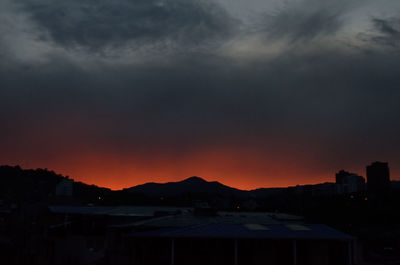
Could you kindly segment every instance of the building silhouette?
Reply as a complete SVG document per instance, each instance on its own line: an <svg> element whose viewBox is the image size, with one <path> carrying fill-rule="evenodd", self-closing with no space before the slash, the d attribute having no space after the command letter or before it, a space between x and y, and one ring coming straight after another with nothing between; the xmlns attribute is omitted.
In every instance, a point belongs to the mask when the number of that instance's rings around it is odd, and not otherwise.
<svg viewBox="0 0 400 265"><path fill-rule="evenodd" d="M356 175L358 174L348 172L344 170L340 170L336 175L336 183L338 188L338 192L341 193L348 194L353 193L364 192L365 190L365 180L362 176Z"/></svg>
<svg viewBox="0 0 400 265"><path fill-rule="evenodd" d="M69 179L63 179L57 184L55 190L55 194L58 196L73 196L73 184L74 184L73 180Z"/></svg>
<svg viewBox="0 0 400 265"><path fill-rule="evenodd" d="M384 162L375 162L370 165L366 167L367 179L367 189L369 197L374 198L381 197L385 195L390 189L390 177L388 163Z"/></svg>

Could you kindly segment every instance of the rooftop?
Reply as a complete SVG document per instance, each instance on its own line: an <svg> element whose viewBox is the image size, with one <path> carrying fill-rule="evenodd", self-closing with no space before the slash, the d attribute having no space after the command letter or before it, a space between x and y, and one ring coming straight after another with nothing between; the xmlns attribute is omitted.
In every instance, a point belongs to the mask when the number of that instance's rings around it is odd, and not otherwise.
<svg viewBox="0 0 400 265"><path fill-rule="evenodd" d="M148 231L136 232L128 234L127 237L134 237L141 238L146 237L153 238L157 237L166 238L225 238L248 239L312 239L351 240L352 237L341 232L324 225L316 224L299 225L275 224L244 224L222 223L210 223L212 224L207 224L159 229Z"/></svg>

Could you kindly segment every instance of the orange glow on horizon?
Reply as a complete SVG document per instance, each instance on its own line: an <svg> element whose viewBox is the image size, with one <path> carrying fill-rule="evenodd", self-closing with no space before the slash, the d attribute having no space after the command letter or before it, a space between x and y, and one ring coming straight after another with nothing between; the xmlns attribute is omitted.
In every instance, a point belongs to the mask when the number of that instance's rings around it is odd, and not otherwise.
<svg viewBox="0 0 400 265"><path fill-rule="evenodd" d="M108 173L101 175L103 173L98 173L94 172L83 174L79 174L79 171L75 174L70 174L75 181L80 181L86 184L109 188L113 190L119 190L151 182L159 183L178 182L193 176L199 177L207 181L217 181L224 185L243 190L252 190L260 188L274 188L287 187L299 185L316 184L326 182L334 182L334 178L328 179L325 177L315 178L310 182L309 178L303 177L304 181L296 182L284 180L290 177L284 177L280 180L271 179L267 180L262 183L253 181L251 182L247 181L252 177L244 177L241 175L236 175L232 174L228 176L216 176L211 173L206 175L190 174L179 176L172 175L169 173L154 175L148 177L134 173L125 175L125 177L132 180L128 182L115 182ZM90 181L96 177L97 181ZM87 171L85 168L81 171Z"/></svg>
<svg viewBox="0 0 400 265"><path fill-rule="evenodd" d="M114 153L93 153L83 152L69 156L40 159L26 159L21 162L9 161L5 164L18 164L23 168L47 168L77 181L117 190L151 182L163 183L180 181L192 176L197 176L209 181L217 181L228 186L244 190L250 190L260 188L283 187L330 182L335 182L335 173L340 170L341 166L329 166L319 164L307 157L295 154L291 157L287 157L285 152L269 154L261 153L253 149L225 149L219 149L194 152L190 155L173 156L169 153L147 154L134 155ZM351 168L346 169L364 176L364 167Z"/></svg>
<svg viewBox="0 0 400 265"><path fill-rule="evenodd" d="M294 186L298 184L320 183L335 180L327 174L323 175L319 174L312 175L310 171L300 170L299 165L288 167L278 161L273 161L269 165L262 159L255 160L255 156L248 156L245 152L239 155L225 154L218 152L213 152L187 158L150 160L93 154L82 155L67 159L63 159L52 161L23 163L19 165L24 168L47 168L77 181L117 190L151 182L163 183L180 181L193 176L197 176L209 181L217 181L228 186L244 190L248 190L260 188Z"/></svg>

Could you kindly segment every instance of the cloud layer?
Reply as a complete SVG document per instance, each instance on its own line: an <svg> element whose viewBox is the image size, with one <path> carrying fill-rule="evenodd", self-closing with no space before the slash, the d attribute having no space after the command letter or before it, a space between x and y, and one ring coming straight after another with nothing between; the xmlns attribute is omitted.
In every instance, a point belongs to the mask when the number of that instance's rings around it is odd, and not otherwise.
<svg viewBox="0 0 400 265"><path fill-rule="evenodd" d="M177 0L173 1L153 0L141 0L131 1L127 0L109 1L74 0L70 1L39 1L20 0L19 3L25 11L30 13L31 18L41 26L47 30L52 40L61 45L68 47L82 46L90 48L115 47L125 46L130 42L146 43L157 41L178 41L185 45L199 44L208 40L226 36L231 30L231 18L218 5L206 0L196 1L189 1Z"/></svg>
<svg viewBox="0 0 400 265"><path fill-rule="evenodd" d="M383 15L381 10L367 1L339 1L293 0L279 6L275 4L252 15L251 19L235 15L229 6L210 1L126 1L41 1L20 0L1 2L0 29L3 36L0 40L0 119L3 129L0 133L0 146L4 151L0 158L3 163L21 163L30 166L54 167L77 175L89 175L99 160L103 169L87 181L110 185L109 175L120 174L120 186L132 185L152 176L206 175L244 186L246 180L249 186L285 185L325 180L342 167L363 173L363 166L375 159L389 160L395 175L400 172L398 155L400 126L398 120L400 92L398 88L400 72L398 53L400 5L393 1L386 1L393 13ZM123 172L114 172L116 166L125 168ZM108 167L104 166L104 161L115 161Z"/></svg>

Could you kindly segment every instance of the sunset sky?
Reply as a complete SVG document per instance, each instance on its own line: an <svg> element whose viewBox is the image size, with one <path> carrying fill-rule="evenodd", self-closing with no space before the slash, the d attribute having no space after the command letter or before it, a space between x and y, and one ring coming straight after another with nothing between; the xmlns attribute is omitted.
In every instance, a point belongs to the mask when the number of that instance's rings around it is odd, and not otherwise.
<svg viewBox="0 0 400 265"><path fill-rule="evenodd" d="M243 189L283 186L334 181L334 173L343 169L365 176L365 166L376 160L389 162L392 179L400 179L400 0L113 0L0 0L0 164L20 165L24 168L47 168L87 183L118 189L148 182L178 181L191 176L198 176Z"/></svg>

